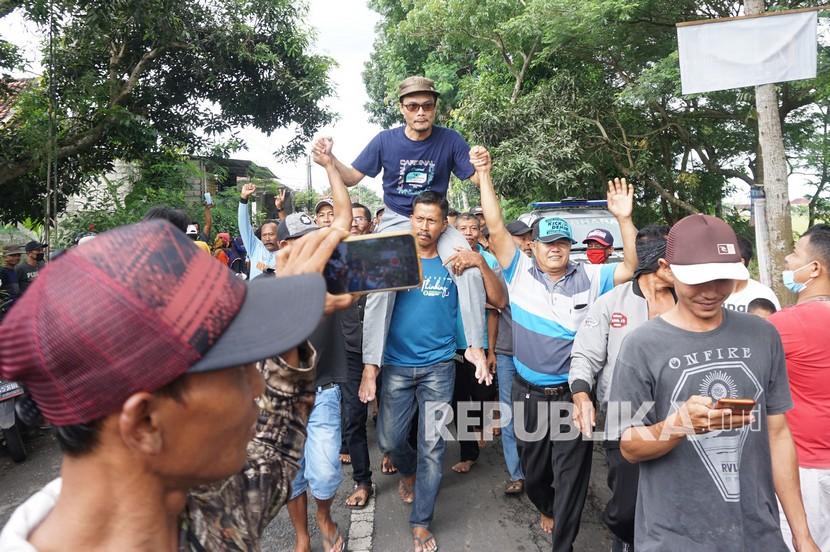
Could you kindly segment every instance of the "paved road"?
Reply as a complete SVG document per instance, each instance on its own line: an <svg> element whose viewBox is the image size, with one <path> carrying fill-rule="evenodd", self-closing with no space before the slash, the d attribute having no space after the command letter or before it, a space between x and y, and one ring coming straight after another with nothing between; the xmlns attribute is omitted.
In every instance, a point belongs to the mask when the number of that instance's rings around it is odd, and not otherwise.
<svg viewBox="0 0 830 552"><path fill-rule="evenodd" d="M483 450L479 461L468 475L457 474L448 469L457 458L457 445L450 444L445 461L445 473L432 528L443 551L502 551L532 552L551 550L550 538L538 530L538 516L527 498L505 497L502 491L506 475L503 465L500 442L495 441ZM373 503L374 511L354 515L341 504L351 487L351 468L344 467L344 478L332 513L347 539L351 531L350 549L389 552L412 550L407 521L410 509L398 499L396 491L397 476L376 475L377 496ZM3 498L0 508L0 523L4 524L16 505L57 475L61 455L54 440L48 433L42 432L28 438L31 456L24 464L14 464L5 452L0 449L0 486ZM594 484L583 516L581 529L575 548L577 552L607 551L611 548L609 534L600 521L597 505L603 501L601 483L605 476L601 468L601 457L597 454L595 462ZM293 548L293 530L284 509L269 527L263 539L263 551L290 552ZM312 546L315 551L323 550L318 531L314 529ZM380 455L376 448L372 453L374 466L379 466ZM310 518L313 526L314 507L310 507Z"/></svg>

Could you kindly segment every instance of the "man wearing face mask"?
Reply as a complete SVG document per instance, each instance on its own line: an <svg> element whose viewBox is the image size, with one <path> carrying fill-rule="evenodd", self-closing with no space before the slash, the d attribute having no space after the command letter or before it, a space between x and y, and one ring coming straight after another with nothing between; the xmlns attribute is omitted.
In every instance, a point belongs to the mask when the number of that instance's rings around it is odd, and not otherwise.
<svg viewBox="0 0 830 552"><path fill-rule="evenodd" d="M45 265L44 261L43 244L36 241L31 241L25 245L25 256L21 262L15 268L20 289L21 295L26 289L36 278L39 270Z"/></svg>
<svg viewBox="0 0 830 552"><path fill-rule="evenodd" d="M830 505L826 497L830 496L830 434L825 425L830 416L830 343L827 338L830 321L830 225L820 224L812 227L798 240L793 251L785 258L787 269L783 274L784 284L798 296L796 305L778 312L766 319L776 327L781 335L794 407L786 415L797 451L802 494L809 528L820 549L830 551ZM790 528L785 518L781 515L782 532L788 544L792 541Z"/></svg>
<svg viewBox="0 0 830 552"><path fill-rule="evenodd" d="M613 253L614 249L613 245L614 241L613 235L608 230L601 228L597 228L592 230L587 234L586 239L581 242L587 246L586 255L590 264L605 264Z"/></svg>

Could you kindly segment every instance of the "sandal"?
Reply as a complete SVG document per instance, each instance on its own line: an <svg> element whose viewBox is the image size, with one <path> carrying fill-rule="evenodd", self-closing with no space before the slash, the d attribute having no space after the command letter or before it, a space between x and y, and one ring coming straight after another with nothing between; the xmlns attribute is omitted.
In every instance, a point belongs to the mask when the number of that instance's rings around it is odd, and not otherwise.
<svg viewBox="0 0 830 552"><path fill-rule="evenodd" d="M515 480L509 482L506 486L504 492L505 495L521 495L524 491L524 480Z"/></svg>
<svg viewBox="0 0 830 552"><path fill-rule="evenodd" d="M335 531L334 538L330 539L321 533L325 552L344 552L346 548L346 542L341 533L338 525L335 522ZM340 545L336 546L339 541Z"/></svg>
<svg viewBox="0 0 830 552"><path fill-rule="evenodd" d="M348 508L354 510L361 510L365 508L371 498L374 494L374 486L371 484L362 483L364 484L355 484L353 492L346 500L345 505ZM361 502L359 501L350 505L349 500L353 498L359 492L365 492L365 496Z"/></svg>
<svg viewBox="0 0 830 552"><path fill-rule="evenodd" d="M428 535L420 538L413 535L414 549L415 552L438 552L439 548L436 540L433 534ZM429 551L425 546L430 542L434 543L435 547Z"/></svg>

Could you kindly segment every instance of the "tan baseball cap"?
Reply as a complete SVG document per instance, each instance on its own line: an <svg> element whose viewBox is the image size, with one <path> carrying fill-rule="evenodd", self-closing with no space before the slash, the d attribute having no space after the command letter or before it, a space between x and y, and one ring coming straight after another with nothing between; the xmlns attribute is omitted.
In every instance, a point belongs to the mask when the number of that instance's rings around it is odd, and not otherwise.
<svg viewBox="0 0 830 552"><path fill-rule="evenodd" d="M434 86L434 81L422 76L410 76L402 81L399 85L399 99L414 93L433 93L436 97L441 95L436 90Z"/></svg>

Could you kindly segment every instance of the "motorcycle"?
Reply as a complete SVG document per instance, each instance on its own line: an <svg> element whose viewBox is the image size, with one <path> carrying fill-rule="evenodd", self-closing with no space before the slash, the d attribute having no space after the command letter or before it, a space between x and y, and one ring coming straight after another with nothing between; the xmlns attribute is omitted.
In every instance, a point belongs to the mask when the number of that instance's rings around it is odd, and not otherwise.
<svg viewBox="0 0 830 552"><path fill-rule="evenodd" d="M27 456L27 452L23 440L23 430L22 423L16 412L15 404L23 398L24 390L18 383L8 381L0 380L0 428L2 432L6 447L15 462L21 462L25 460Z"/></svg>

